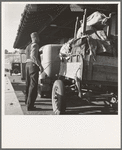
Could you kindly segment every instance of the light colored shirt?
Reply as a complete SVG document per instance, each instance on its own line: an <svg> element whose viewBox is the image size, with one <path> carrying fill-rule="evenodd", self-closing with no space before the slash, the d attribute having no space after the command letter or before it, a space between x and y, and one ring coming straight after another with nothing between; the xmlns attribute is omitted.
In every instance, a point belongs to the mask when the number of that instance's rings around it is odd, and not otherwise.
<svg viewBox="0 0 122 150"><path fill-rule="evenodd" d="M30 49L27 49L29 53L27 54L30 54L30 58L27 59L26 62L31 62L35 63L38 67L41 67L42 66L40 60L39 59L39 55L38 57L39 53L39 45L36 43L32 43L30 47Z"/></svg>

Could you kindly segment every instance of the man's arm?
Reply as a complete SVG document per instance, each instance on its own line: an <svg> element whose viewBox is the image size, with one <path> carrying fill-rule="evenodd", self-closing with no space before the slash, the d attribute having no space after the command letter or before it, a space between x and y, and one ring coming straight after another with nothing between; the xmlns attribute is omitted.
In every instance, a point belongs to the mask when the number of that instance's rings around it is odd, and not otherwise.
<svg viewBox="0 0 122 150"><path fill-rule="evenodd" d="M39 48L38 44L35 43L31 45L31 58L35 64L39 67L41 72L43 71L43 68L40 61L39 61L38 57L39 51L38 53Z"/></svg>

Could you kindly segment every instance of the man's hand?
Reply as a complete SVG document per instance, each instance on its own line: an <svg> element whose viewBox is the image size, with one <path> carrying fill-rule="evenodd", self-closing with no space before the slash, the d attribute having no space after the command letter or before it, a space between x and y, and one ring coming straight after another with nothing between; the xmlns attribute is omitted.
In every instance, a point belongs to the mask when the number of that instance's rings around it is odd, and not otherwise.
<svg viewBox="0 0 122 150"><path fill-rule="evenodd" d="M39 68L41 73L44 71L43 67L41 65Z"/></svg>

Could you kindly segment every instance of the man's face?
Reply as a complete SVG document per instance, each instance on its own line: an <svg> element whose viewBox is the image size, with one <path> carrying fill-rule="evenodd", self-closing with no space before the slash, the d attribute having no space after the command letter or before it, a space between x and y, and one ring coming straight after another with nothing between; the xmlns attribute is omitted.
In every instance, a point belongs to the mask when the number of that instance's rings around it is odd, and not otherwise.
<svg viewBox="0 0 122 150"><path fill-rule="evenodd" d="M32 43L33 42L39 43L40 39L39 41L39 37L33 37L32 39Z"/></svg>

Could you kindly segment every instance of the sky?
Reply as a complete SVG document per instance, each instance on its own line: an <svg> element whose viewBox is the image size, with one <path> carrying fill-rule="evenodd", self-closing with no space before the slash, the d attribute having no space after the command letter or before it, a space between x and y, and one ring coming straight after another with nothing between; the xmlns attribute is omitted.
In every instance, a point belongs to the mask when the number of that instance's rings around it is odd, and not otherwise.
<svg viewBox="0 0 122 150"><path fill-rule="evenodd" d="M20 23L21 17L21 15L23 12L26 4L21 2L3 2L2 5L2 46L3 52L6 48L9 52L12 52L16 50L16 49L13 48L14 43L17 35L17 31Z"/></svg>

